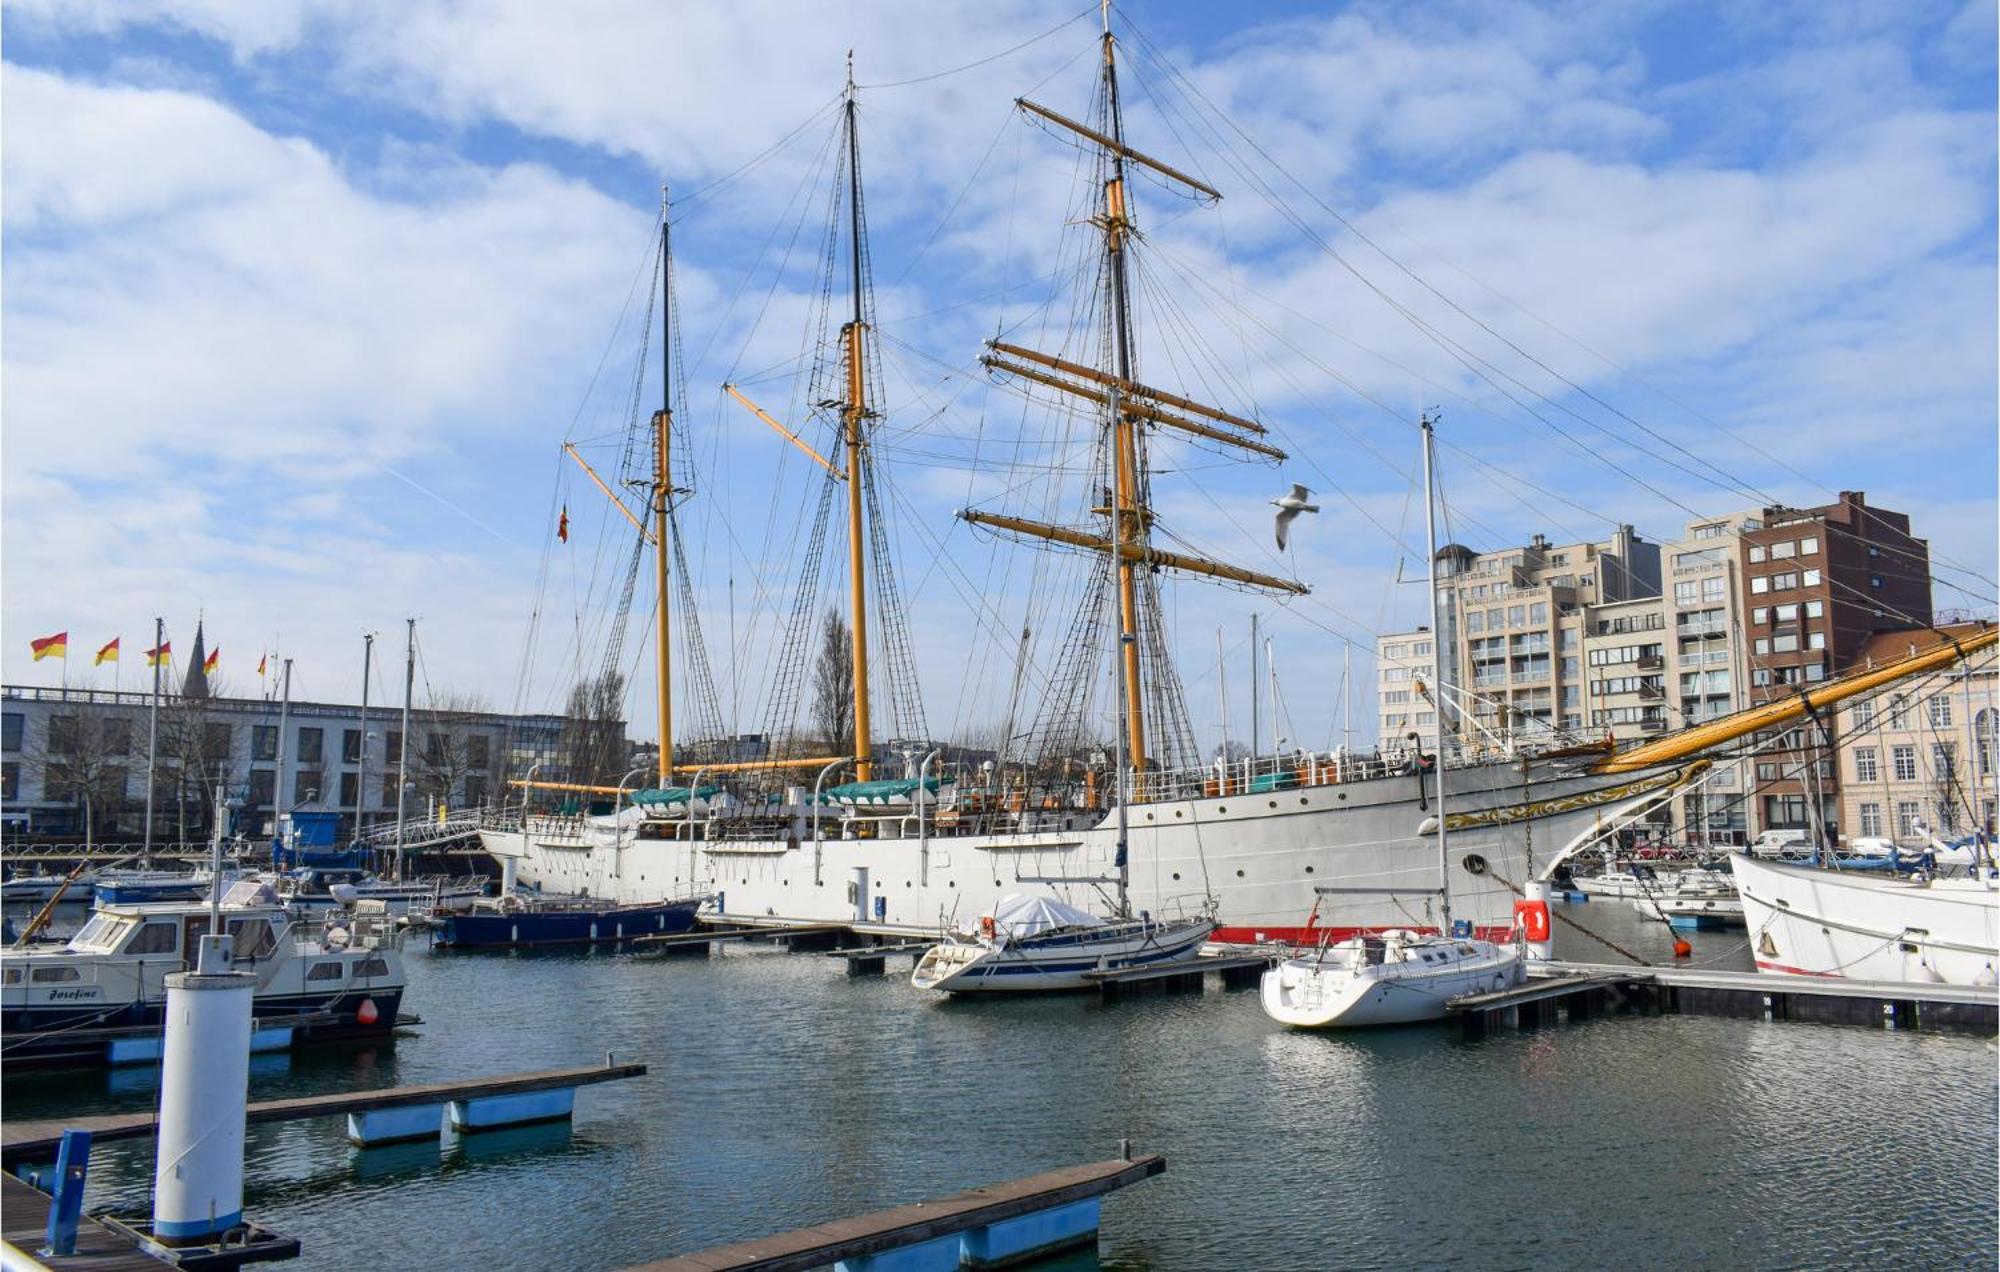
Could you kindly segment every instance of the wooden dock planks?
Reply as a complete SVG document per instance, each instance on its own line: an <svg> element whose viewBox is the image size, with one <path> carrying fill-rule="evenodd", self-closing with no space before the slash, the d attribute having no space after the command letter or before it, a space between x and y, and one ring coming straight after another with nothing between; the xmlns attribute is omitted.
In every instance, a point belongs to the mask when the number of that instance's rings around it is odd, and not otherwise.
<svg viewBox="0 0 2000 1272"><path fill-rule="evenodd" d="M251 1124L322 1117L409 1105L440 1104L452 1101L580 1086L643 1076L648 1066L633 1063L584 1066L494 1077L255 1102L247 1106L247 1121ZM158 1131L155 1111L142 1112L27 1121L8 1121L0 1125L0 1160L9 1165L42 1157L52 1160L64 1129L91 1130L94 1141L151 1137Z"/></svg>
<svg viewBox="0 0 2000 1272"><path fill-rule="evenodd" d="M41 1263L56 1272L157 1272L167 1266L145 1253L129 1239L84 1216L78 1224L75 1255L40 1258ZM45 1244L47 1220L51 1201L50 1196L10 1173L0 1177L0 1240L31 1257Z"/></svg>
<svg viewBox="0 0 2000 1272"><path fill-rule="evenodd" d="M1100 1196L1165 1172L1166 1158L1149 1154L1130 1161L1120 1159L1063 1168L1030 1177L982 1187L941 1199L917 1203L640 1265L627 1272L799 1272L952 1235L1035 1212Z"/></svg>

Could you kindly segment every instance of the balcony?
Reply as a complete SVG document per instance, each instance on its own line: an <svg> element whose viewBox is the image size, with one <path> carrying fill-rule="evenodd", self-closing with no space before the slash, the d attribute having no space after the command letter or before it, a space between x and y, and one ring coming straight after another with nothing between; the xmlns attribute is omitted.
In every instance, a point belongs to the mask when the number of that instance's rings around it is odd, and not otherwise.
<svg viewBox="0 0 2000 1272"><path fill-rule="evenodd" d="M1642 685L1638 692L1638 697L1643 701L1663 702L1665 698L1665 692L1663 686L1653 685Z"/></svg>
<svg viewBox="0 0 2000 1272"><path fill-rule="evenodd" d="M1641 671L1651 671L1664 669L1664 658L1660 655L1648 655L1638 658L1635 664L1636 668Z"/></svg>

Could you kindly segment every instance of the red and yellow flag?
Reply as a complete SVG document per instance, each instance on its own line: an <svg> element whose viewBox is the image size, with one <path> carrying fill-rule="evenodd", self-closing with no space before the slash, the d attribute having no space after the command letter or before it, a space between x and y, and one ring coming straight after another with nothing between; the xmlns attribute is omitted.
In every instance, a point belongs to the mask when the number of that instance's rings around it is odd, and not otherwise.
<svg viewBox="0 0 2000 1272"><path fill-rule="evenodd" d="M51 656L66 659L67 639L67 632L65 631L43 638L30 640L34 662Z"/></svg>
<svg viewBox="0 0 2000 1272"><path fill-rule="evenodd" d="M97 651L93 665L101 665L106 662L117 662L119 657L120 638L115 637Z"/></svg>
<svg viewBox="0 0 2000 1272"><path fill-rule="evenodd" d="M569 535L569 521L565 504L561 510L557 530L559 541L567 543Z"/></svg>
<svg viewBox="0 0 2000 1272"><path fill-rule="evenodd" d="M203 671L205 675L214 674L218 668L219 660L219 646L209 652L203 664Z"/></svg>
<svg viewBox="0 0 2000 1272"><path fill-rule="evenodd" d="M157 666L165 662L170 662L171 656L171 643L170 641L146 652L148 666Z"/></svg>
<svg viewBox="0 0 2000 1272"><path fill-rule="evenodd" d="M257 669L257 674L261 677L267 675L268 651L260 655L260 660Z"/></svg>

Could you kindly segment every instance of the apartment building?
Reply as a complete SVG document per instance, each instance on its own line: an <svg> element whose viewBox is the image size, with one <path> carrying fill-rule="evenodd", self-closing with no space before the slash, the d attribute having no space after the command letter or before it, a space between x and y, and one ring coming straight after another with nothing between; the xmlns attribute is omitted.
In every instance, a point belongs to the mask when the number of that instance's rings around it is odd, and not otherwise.
<svg viewBox="0 0 2000 1272"><path fill-rule="evenodd" d="M1927 626L1932 620L1927 541L1912 536L1908 515L1869 506L1863 492L1846 491L1832 504L1811 508L1766 507L1740 539L1751 704L1764 702L1829 678L1856 662L1875 633ZM1830 757L1839 745L1839 734L1817 739L1800 729L1769 740L1757 761L1761 826L1811 829L1815 802L1820 819L1848 833L1854 828L1841 824L1841 769Z"/></svg>
<svg viewBox="0 0 2000 1272"><path fill-rule="evenodd" d="M1837 727L1845 743L1839 757L1840 826L1848 836L1889 838L1905 848L1921 848L1926 841L1917 829L1920 824L1949 841L1979 826L1993 834L2000 795L2000 670L2000 661L1990 649L1966 664L1843 705ZM1906 657L1948 639L1978 632L1984 625L1967 623L1944 627L1877 633L1863 643L1858 659L1842 670L1859 670Z"/></svg>
<svg viewBox="0 0 2000 1272"><path fill-rule="evenodd" d="M1409 733L1419 733L1423 750L1435 751L1438 736L1435 694L1428 701L1419 686L1428 687L1432 677L1433 635L1427 626L1410 632L1379 637L1376 652L1377 702L1377 738L1380 745L1386 747L1407 743Z"/></svg>
<svg viewBox="0 0 2000 1272"><path fill-rule="evenodd" d="M564 722L561 716L415 710L407 764L399 710L339 704L175 695L160 710L154 788L155 836L202 838L209 832L215 787L240 809L234 829L256 836L270 832L279 809L315 801L338 811L343 837L364 817L370 822L394 819L401 780L406 813L422 812L434 801L470 807L499 799L506 779L555 762ZM87 823L97 836L138 833L143 819L152 696L147 693L9 685L0 690L0 799L10 833L83 834Z"/></svg>

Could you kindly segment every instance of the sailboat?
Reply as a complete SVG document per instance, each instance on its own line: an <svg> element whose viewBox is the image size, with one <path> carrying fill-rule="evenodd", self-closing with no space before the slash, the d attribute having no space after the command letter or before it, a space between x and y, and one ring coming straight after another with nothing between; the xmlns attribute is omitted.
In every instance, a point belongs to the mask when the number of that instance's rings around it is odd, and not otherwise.
<svg viewBox="0 0 2000 1272"><path fill-rule="evenodd" d="M1282 961L1262 974L1259 999L1268 1017L1293 1028L1343 1028L1442 1020L1451 998L1517 986L1526 978L1526 941L1502 943L1450 933L1452 880L1445 791L1440 787L1436 820L1439 879L1436 894L1443 914L1438 936L1398 928L1381 936L1358 935L1335 944L1325 940L1315 952ZM1421 422L1430 560L1438 560L1435 520L1433 421L1426 415ZM1438 587L1430 586L1432 631L1438 631ZM1432 677L1439 671L1438 642L1433 642ZM1541 906L1541 924L1546 925L1546 900L1536 899L1526 904Z"/></svg>
<svg viewBox="0 0 2000 1272"><path fill-rule="evenodd" d="M844 201L828 219L826 305L848 302L837 332L816 355L812 402L845 462L824 456L762 409L749 408L813 459L821 509L846 509L846 624L852 638L851 719L838 746L790 747L784 721L766 724L776 754L747 759L676 745L669 690L667 409L656 414L652 525L638 528L658 554L659 756L650 792L603 785L564 792L623 804L610 821L567 806L514 808L480 832L507 879L546 891L637 905L708 893L718 916L746 922L848 923L872 932L923 937L1024 893L1081 905L1123 876L1132 913L1169 914L1186 901L1216 898L1219 941L1301 943L1445 928L1410 914L1399 899L1450 882L1452 913L1479 942L1508 939L1520 890L1536 875L1528 846L1581 844L1612 818L1677 798L1711 769L1706 753L1994 643L1993 633L1613 752L1608 746L1521 748L1505 759L1446 748L1433 762L1407 764L1303 752L1261 755L1220 774L1194 751L1157 582L1163 574L1282 596L1304 595L1306 584L1172 548L1153 500L1149 439L1171 435L1241 459L1283 460L1256 416L1142 379L1127 273L1138 251L1133 171L1198 203L1221 198L1219 190L1130 144L1120 108L1118 45L1106 16L1097 88L1087 122L1023 98L1017 109L1094 163L1093 204L1073 232L1091 235L1099 300L1091 307L1093 362L995 338L979 361L996 383L1086 412L1096 445L1082 477L1099 493L1075 525L968 507L963 522L1090 562L1088 592L1076 610L1077 658L1051 675L1050 702L1094 694L1108 647L1120 696L1117 758L1083 726L1048 731L1040 758L932 767L943 749L925 741L899 778L876 772L893 747L873 726L879 706L901 739L925 736L913 698L914 660L889 575L874 441L884 413L861 192L857 98L851 84L841 124ZM1324 886L1342 889L1325 925L1299 923ZM820 530L800 527L800 576L819 568ZM781 660L812 644L810 625L786 630Z"/></svg>
<svg viewBox="0 0 2000 1272"><path fill-rule="evenodd" d="M1970 878L1890 877L1762 861L1744 853L1731 857L1756 966L1760 971L1897 982L1984 986L2000 985L2000 870L1989 861L1976 867Z"/></svg>

